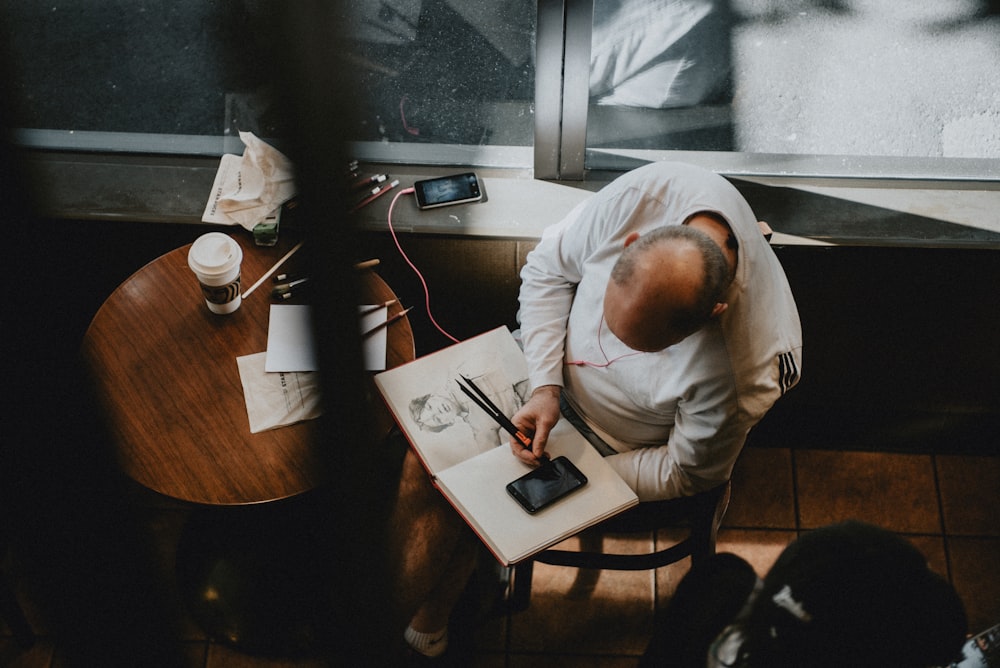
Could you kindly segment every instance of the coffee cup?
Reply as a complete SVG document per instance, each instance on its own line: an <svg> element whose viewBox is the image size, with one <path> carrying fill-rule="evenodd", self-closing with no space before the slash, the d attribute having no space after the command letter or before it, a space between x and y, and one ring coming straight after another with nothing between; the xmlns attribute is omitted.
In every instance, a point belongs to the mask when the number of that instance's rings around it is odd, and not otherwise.
<svg viewBox="0 0 1000 668"><path fill-rule="evenodd" d="M192 245L188 255L188 263L198 280L208 308L214 313L221 314L232 313L241 306L240 272L243 252L239 244L228 235L218 232L210 232L199 237Z"/></svg>

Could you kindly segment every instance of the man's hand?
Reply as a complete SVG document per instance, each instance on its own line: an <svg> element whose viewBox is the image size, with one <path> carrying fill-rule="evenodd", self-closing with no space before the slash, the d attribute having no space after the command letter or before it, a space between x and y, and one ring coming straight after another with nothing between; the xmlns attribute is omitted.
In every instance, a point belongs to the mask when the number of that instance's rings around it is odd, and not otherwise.
<svg viewBox="0 0 1000 668"><path fill-rule="evenodd" d="M544 452L550 430L557 422L560 415L559 402L561 387L554 385L547 385L535 389L530 398L512 418L512 422L523 433L532 435L532 447L530 451L522 446L519 442L511 437L511 446L513 454L529 465L535 466L540 463L540 459Z"/></svg>

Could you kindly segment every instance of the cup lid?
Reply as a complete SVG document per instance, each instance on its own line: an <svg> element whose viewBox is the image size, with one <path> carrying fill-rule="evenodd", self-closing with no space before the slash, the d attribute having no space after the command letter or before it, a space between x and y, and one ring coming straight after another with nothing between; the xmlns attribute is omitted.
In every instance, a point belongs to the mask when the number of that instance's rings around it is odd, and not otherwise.
<svg viewBox="0 0 1000 668"><path fill-rule="evenodd" d="M188 262L191 270L204 274L223 274L242 261L242 250L238 243L228 235L218 232L210 232L201 236L193 243L188 255Z"/></svg>

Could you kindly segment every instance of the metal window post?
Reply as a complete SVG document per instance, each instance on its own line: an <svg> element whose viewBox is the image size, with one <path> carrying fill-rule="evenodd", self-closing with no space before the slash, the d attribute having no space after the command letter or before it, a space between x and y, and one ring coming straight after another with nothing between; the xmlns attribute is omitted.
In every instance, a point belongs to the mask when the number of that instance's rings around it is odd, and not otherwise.
<svg viewBox="0 0 1000 668"><path fill-rule="evenodd" d="M541 179L583 179L587 115L589 100L590 51L593 14L593 0L539 0L537 9L535 115L535 143L534 176Z"/></svg>

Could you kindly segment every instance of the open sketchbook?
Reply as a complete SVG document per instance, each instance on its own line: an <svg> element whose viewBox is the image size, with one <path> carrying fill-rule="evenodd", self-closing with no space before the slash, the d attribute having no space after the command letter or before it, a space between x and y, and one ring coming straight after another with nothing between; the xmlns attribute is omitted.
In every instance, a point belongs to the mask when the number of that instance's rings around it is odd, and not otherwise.
<svg viewBox="0 0 1000 668"><path fill-rule="evenodd" d="M552 458L564 454L586 475L588 484L534 515L527 513L506 491L506 485L532 469L511 454L508 434L463 394L457 381L462 375L472 379L509 418L527 398L527 369L524 355L506 327L500 327L375 376L376 384L397 422L438 487L503 565L513 564L638 503L636 495L579 433L564 419L551 431L546 449Z"/></svg>

